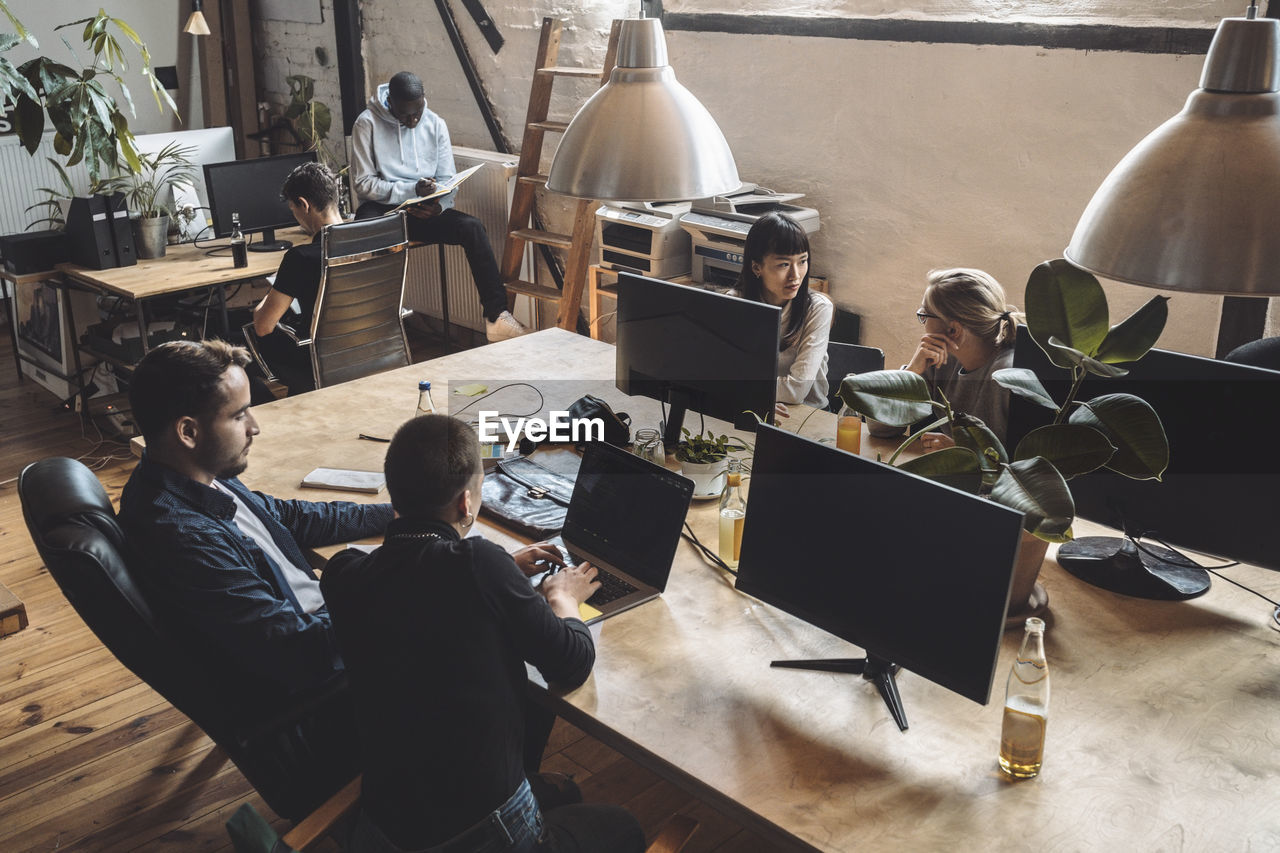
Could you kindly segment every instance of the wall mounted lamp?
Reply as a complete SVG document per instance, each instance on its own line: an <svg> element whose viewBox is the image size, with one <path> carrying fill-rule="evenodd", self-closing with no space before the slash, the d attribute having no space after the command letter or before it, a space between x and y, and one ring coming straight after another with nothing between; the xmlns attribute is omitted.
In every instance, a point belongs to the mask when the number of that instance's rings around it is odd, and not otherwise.
<svg viewBox="0 0 1280 853"><path fill-rule="evenodd" d="M210 35L210 30L202 12L202 0L192 0L192 11L183 29L183 32L194 35Z"/></svg>

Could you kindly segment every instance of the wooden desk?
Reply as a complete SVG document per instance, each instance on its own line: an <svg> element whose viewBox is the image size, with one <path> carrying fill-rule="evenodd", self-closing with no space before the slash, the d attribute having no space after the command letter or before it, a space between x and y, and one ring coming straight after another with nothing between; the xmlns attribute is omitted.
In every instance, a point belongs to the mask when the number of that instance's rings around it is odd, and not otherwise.
<svg viewBox="0 0 1280 853"><path fill-rule="evenodd" d="M1004 678L1020 640L1018 631L1006 634L990 706L979 706L906 671L897 680L912 728L900 734L871 685L853 677L769 669L772 658L855 656L852 646L734 590L732 583L682 542L665 596L603 623L594 674L583 687L549 697L556 710L577 725L757 831L802 850L1265 850L1280 845L1280 634L1266 626L1271 606L1221 581L1200 599L1182 603L1135 600L1084 585L1047 560L1041 578L1052 594L1046 647L1054 684L1043 775L1027 782L1007 782L996 768ZM360 431L385 435L414 409L416 380L431 379L436 390L458 381L499 378L543 382L551 407L565 408L582 387L594 390L649 425L648 401L623 399L612 387L612 347L559 330L549 330L255 408L261 425L243 481L276 495L301 495L297 483L315 465L379 466L386 446L356 439ZM1229 571L1231 576L1275 598L1280 595L1280 574L1245 567ZM703 542L715 543L716 506L695 502L689 520ZM830 429L819 414L804 431L818 436ZM490 529L490 538L514 546L512 537ZM313 499L351 496L305 490ZM1077 534L1098 533L1096 526L1079 523Z"/></svg>
<svg viewBox="0 0 1280 853"><path fill-rule="evenodd" d="M247 252L247 267L236 268L230 255L207 255L210 246L197 247L192 244L168 246L163 258L140 260L134 265L101 270L95 270L70 263L59 264L57 268L66 283L130 300L135 308L143 354L150 350L146 303L157 297L203 288L216 289L224 328L227 322L222 286L274 274L283 258L284 252ZM279 239L292 241L296 245L310 241L310 237L298 227L279 232ZM93 355L115 363L123 363L109 354L93 351Z"/></svg>

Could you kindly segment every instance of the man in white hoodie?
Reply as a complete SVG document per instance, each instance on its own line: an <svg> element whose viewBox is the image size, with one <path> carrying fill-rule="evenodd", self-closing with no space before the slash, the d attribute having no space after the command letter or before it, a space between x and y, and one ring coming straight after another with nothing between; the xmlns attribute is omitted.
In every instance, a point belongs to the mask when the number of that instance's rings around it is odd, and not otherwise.
<svg viewBox="0 0 1280 853"><path fill-rule="evenodd" d="M394 75L387 84L380 85L366 108L355 121L352 130L353 152L352 177L358 202L357 219L382 215L405 201L433 192L437 183L453 177L456 172L449 133L443 118L428 110L421 80L414 73L403 71ZM455 210L453 192L436 200L407 207L408 236L415 241L431 244L461 245L465 250L484 312L488 341L497 341L521 335L529 331L507 311L507 294L485 229L479 219Z"/></svg>

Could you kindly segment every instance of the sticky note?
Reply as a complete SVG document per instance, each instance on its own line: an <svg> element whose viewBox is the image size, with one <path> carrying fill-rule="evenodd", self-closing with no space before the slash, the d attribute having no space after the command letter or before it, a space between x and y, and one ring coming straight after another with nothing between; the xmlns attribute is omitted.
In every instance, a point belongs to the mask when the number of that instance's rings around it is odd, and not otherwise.
<svg viewBox="0 0 1280 853"><path fill-rule="evenodd" d="M584 622L588 622L593 619L600 617L602 612L584 602L579 603L579 616Z"/></svg>
<svg viewBox="0 0 1280 853"><path fill-rule="evenodd" d="M452 392L456 395L474 397L484 393L488 390L486 385L478 383L473 383L459 386Z"/></svg>

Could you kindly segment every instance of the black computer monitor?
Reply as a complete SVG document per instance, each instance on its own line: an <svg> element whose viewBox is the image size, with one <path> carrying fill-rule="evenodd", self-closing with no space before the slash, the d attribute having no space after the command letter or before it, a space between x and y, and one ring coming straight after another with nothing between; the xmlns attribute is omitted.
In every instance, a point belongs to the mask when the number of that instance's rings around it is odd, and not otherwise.
<svg viewBox="0 0 1280 853"><path fill-rule="evenodd" d="M754 429L758 419L772 420L775 399L780 336L780 308L698 288L623 272L619 274L616 325L616 386L628 395L650 397L671 404L664 431L664 442L669 449L677 444L686 409L731 422L740 429Z"/></svg>
<svg viewBox="0 0 1280 853"><path fill-rule="evenodd" d="M248 245L252 251L283 251L293 245L288 241L274 239L274 229L294 227L297 223L280 192L284 179L300 164L317 160L316 151L207 164L203 168L215 236L222 239L232 234L232 215L238 212L242 233L262 232L262 241Z"/></svg>
<svg viewBox="0 0 1280 853"><path fill-rule="evenodd" d="M1280 372L1153 348L1139 361L1122 365L1129 374L1114 378L1087 377L1076 399L1083 400L1109 393L1130 393L1147 401L1161 418L1169 443L1169 465L1161 480L1135 481L1103 469L1070 480L1077 516L1126 531L1127 538L1085 537L1059 547L1058 562L1069 571L1088 582L1124 594L1161 599L1186 599L1208 589L1209 574L1187 566L1176 554L1149 543L1139 548L1132 537L1148 534L1174 546L1280 571L1280 540L1275 529L1280 517L1280 445L1268 435L1280 421ZM1053 366L1029 335L1018 335L1013 365L1033 370L1057 401L1064 400L1070 378L1065 370ZM1010 450L1033 427L1047 423L1053 412L1014 395L1009 418Z"/></svg>
<svg viewBox="0 0 1280 853"><path fill-rule="evenodd" d="M988 701L998 658L1015 563L1021 539L1022 514L1002 505L770 426L761 426L757 432L737 588L863 648L867 657L859 660L778 662L773 665L857 673L875 682L901 729L908 727L892 674L901 666L983 705Z"/></svg>

